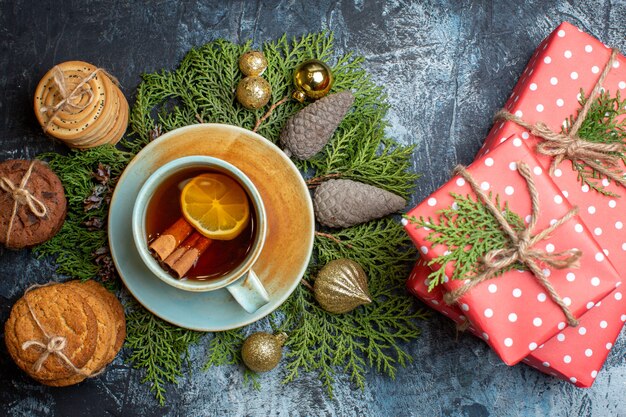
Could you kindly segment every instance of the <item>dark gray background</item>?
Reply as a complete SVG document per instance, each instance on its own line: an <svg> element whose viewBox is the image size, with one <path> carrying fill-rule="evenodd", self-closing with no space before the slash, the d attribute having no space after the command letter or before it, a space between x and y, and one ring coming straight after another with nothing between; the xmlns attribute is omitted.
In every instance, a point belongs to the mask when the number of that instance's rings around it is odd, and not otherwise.
<svg viewBox="0 0 626 417"><path fill-rule="evenodd" d="M454 164L471 162L490 126L493 113L503 104L537 44L561 21L567 20L611 45L626 49L626 1L472 1L388 2L363 0L347 1L161 1L141 2L84 0L53 2L0 0L0 159L31 158L43 151L64 151L64 146L44 137L30 107L34 88L44 73L56 63L77 58L106 68L119 78L130 101L141 73L174 68L188 49L219 37L241 43L251 37L257 45L286 33L293 35L325 29L334 30L339 51L354 51L365 56L365 65L378 83L386 87L392 107L389 116L389 134L403 143L415 143L414 169L424 174L413 192L413 202L420 201L444 182ZM453 326L438 315L421 324L424 336L406 346L416 361L400 371L395 381L371 372L364 393L340 378L333 399L328 397L314 376L308 375L289 385L281 385L282 369L263 375L261 393L243 386L241 368L228 367L202 372L206 342L191 351L193 370L168 392L168 405L160 409L146 385L140 384L141 373L129 368L119 356L105 374L77 386L61 389L46 388L28 379L8 358L4 345L0 342L0 415L23 416L46 415L179 415L183 416L236 415L266 416L329 415L429 416L626 416L626 337L622 333L593 389L581 390L522 365L508 368L480 341L468 336L455 341ZM54 268L46 262L35 260L27 249L19 252L0 252L0 321L5 322L12 304L30 283L50 280Z"/></svg>

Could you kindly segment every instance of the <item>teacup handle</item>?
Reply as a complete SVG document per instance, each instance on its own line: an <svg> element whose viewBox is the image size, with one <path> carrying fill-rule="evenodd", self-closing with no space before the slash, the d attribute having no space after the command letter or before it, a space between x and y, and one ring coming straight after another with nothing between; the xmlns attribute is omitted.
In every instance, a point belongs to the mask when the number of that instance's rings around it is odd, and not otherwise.
<svg viewBox="0 0 626 417"><path fill-rule="evenodd" d="M269 295L256 274L255 274L253 270L249 270L246 275L235 282L226 287L229 292L242 307L245 310L249 313L253 313L263 306L269 303Z"/></svg>

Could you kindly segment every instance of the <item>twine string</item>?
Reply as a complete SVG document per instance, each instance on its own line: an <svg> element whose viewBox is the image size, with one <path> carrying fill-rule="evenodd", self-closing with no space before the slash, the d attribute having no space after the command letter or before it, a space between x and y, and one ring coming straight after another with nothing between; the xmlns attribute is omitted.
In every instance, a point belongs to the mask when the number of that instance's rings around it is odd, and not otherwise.
<svg viewBox="0 0 626 417"><path fill-rule="evenodd" d="M619 166L620 158L619 154L625 151L624 143L603 143L591 142L581 139L577 134L594 102L601 90L604 82L617 58L618 50L613 49L609 59L595 85L569 130L563 133L553 131L543 122L539 121L533 124L527 122L503 108L495 114L495 121L501 120L510 121L528 130L533 135L545 140L537 145L537 152L553 158L550 168L551 175L563 160L580 161L606 177L626 187L626 179L621 173L610 170Z"/></svg>
<svg viewBox="0 0 626 417"><path fill-rule="evenodd" d="M65 76L61 69L58 65L52 68L53 82L57 87L59 93L62 99L53 106L42 106L39 112L46 113L52 112L44 128L44 132L47 132L54 120L61 111L68 110L79 112L90 106L95 98L93 90L85 86L101 72L107 76L117 85L119 85L118 80L102 68L97 68L85 77L70 91L67 84ZM88 97L87 102L82 104L79 99L86 94Z"/></svg>
<svg viewBox="0 0 626 417"><path fill-rule="evenodd" d="M38 359L33 365L33 370L35 373L40 371L43 364L50 355L55 355L61 359L74 373L89 376L89 374L81 369L76 367L63 351L67 343L66 337L54 335L54 336L49 335L34 312L28 300L27 293L36 288L46 286L52 284L45 284L43 285L34 285L28 288L25 293L24 298L29 312L39 329L43 334L45 339L44 341L36 340L28 340L21 345L22 350L26 350L33 346L40 347L42 351Z"/></svg>
<svg viewBox="0 0 626 417"><path fill-rule="evenodd" d="M5 176L0 177L0 188L9 194L14 201L11 215L7 229L5 243L8 245L10 238L12 229L16 218L19 205L26 205L35 216L39 218L45 217L47 213L47 209L44 203L33 195L26 187L26 185L32 173L36 161L34 159L30 164L28 169L22 178L18 187L7 177Z"/></svg>
<svg viewBox="0 0 626 417"><path fill-rule="evenodd" d="M551 233L569 220L578 213L578 208L574 207L550 226L537 233L533 234L540 213L539 196L530 168L526 163L521 161L517 163L517 171L525 180L531 201L531 216L528 226L519 232L514 230L496 205L482 190L475 180L463 166L456 166L455 173L465 179L479 199L494 217L508 238L509 244L504 247L490 251L483 256L481 271L462 286L444 295L444 299L447 304L454 304L464 295L478 284L496 277L501 272L515 263L524 264L546 290L554 302L560 307L571 326L577 326L578 322L564 301L559 295L538 264L540 262L556 269L575 268L579 266L579 260L582 255L581 251L577 249L571 249L556 253L550 253L533 248L535 244L549 237Z"/></svg>

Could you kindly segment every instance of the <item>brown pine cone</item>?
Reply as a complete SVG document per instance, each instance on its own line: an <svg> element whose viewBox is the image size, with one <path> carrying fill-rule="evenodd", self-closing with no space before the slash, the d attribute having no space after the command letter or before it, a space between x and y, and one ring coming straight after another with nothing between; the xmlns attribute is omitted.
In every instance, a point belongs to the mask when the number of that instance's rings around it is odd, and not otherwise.
<svg viewBox="0 0 626 417"><path fill-rule="evenodd" d="M313 202L315 211L316 219L322 224L329 227L349 227L388 215L404 208L407 203L402 197L377 187L350 180L340 179L325 181L316 189Z"/></svg>
<svg viewBox="0 0 626 417"><path fill-rule="evenodd" d="M318 153L327 143L341 122L354 101L354 95L349 91L341 91L327 96L309 105L290 118L281 132L280 140L288 156L293 156L299 159L307 159Z"/></svg>

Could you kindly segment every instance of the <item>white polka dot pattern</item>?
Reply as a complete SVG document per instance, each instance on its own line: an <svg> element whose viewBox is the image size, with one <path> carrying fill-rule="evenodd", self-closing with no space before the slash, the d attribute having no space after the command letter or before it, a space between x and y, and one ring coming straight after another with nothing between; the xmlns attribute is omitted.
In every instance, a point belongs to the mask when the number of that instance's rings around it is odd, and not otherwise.
<svg viewBox="0 0 626 417"><path fill-rule="evenodd" d="M568 380L572 377L577 379L577 385L587 387L593 383L622 327L626 321L626 298L616 299L615 294L619 290L614 290L613 295L606 297L601 304L588 311L581 319L578 327L568 327L565 322L559 322L558 327L560 332L542 345L536 346L538 341L532 340L528 343L529 355L525 358L524 362L545 373L554 373L557 377ZM456 322L460 323L461 311L458 307L448 306L442 301L443 294L439 286L429 293L426 278L431 269L423 265L416 265L407 283L409 290L424 301L434 297L438 301L437 305L430 304ZM491 344L489 335L478 325L472 332L482 339ZM565 354L571 358L569 363L564 362ZM511 339L515 343L515 335L507 335ZM580 332L579 328L585 328L584 335ZM507 313L504 318L508 323L509 318ZM507 349L515 348L515 344Z"/></svg>
<svg viewBox="0 0 626 417"><path fill-rule="evenodd" d="M509 271L499 277L479 285L464 295L461 301L463 312L472 323L490 336L489 342L506 363L514 363L528 355L530 343L540 343L555 335L557 325L562 319L562 313L559 308L536 282L536 278L528 271ZM516 148L514 140L508 140L492 150L489 155L475 161L467 168L481 189L499 196L502 204L506 202L511 210L525 217L529 211L527 186L523 178L515 171L508 169L512 163L522 160L529 165L537 188L542 209L535 231L542 230L569 211L571 206L547 174L548 168L541 166L521 138L516 137L522 144ZM543 271L567 305L578 315L587 310L587 305L590 301L597 302L613 289L619 278L611 263L604 261L605 255L595 241L588 238L592 234L576 216L552 232L549 238L537 244L536 248L551 254L576 247L583 252L580 262L582 267L575 270L560 270L544 267ZM438 219L437 211L452 206L453 200L450 194L466 195L472 191L467 182L455 177L407 214L411 216ZM443 244L433 245L427 238L430 232L408 224L407 228L425 260L431 260L446 253L449 249ZM450 291L464 284L459 281L451 280L442 284ZM445 276L453 275L453 264L447 264ZM512 339L511 346L504 346L504 339ZM506 279L508 274L516 275L511 279Z"/></svg>
<svg viewBox="0 0 626 417"><path fill-rule="evenodd" d="M548 240L542 242L537 248L557 252L576 246L582 251L581 268L571 271L550 270L550 281L568 290L558 293L570 302L570 308L584 314L580 321L587 332L582 336L577 329L563 325L561 332L566 338L560 343L555 332L564 318L540 286L526 286L518 275L509 280L498 278L477 286L461 300L470 306L467 316L480 333L490 336L487 342L506 360L512 360L508 353L529 351L532 343L545 343L544 349L536 348L528 358L556 351L557 356L539 361L537 365L567 380L574 377L578 386L588 386L602 366L606 352L605 345L614 342L618 327L623 325L622 314L626 320L626 309L617 315L608 313L626 302L623 296L613 289L617 279L611 260L626 253L626 238L624 234L626 199L600 196L595 191L581 185L569 161L563 161L550 178L560 190L568 190L567 194L557 191L543 197L544 187L540 187L542 207L538 230L566 211L576 202L580 207L579 217L568 222ZM564 23L535 53L506 105L510 112L532 123L541 120L557 131L565 120L579 108L577 97L581 89L589 92L598 75L597 67L601 71L609 53L602 43ZM471 165L472 173L480 184L489 183L488 191L500 195L501 201L508 201L513 211L524 217L529 213L525 184L516 180L515 161L521 159L527 162L534 159L526 153L536 145L538 139L511 122L496 124L480 152L490 154ZM424 203L420 215L428 216L436 210L451 205L445 195L451 191L464 195L470 191L466 183L458 184L446 184L442 193L432 195L438 202L432 209ZM626 95L626 60L620 56L619 65L610 72L604 88L612 93L619 89ZM532 176L540 182L550 167L549 157L538 157L538 163L530 164L534 174L536 168L542 169L542 174ZM436 248L410 234L418 244L428 246L427 260L442 253L446 248ZM621 195L622 191L611 182L606 188ZM463 283L451 281L445 285L450 289ZM566 354L571 358L570 366L565 367L563 359ZM568 346L581 346L578 351L567 351ZM534 318L540 318L542 325L535 327ZM512 340L511 347L503 344L507 338ZM554 336L548 342L539 335ZM592 357L585 356L586 349L591 349ZM514 293L515 288L521 292L517 298ZM492 317L484 317L488 308ZM544 368L543 361L552 365ZM528 338L521 330L528 330ZM597 245L594 239L600 241L602 246ZM519 274L513 270L506 274ZM510 321L514 313L516 320Z"/></svg>

